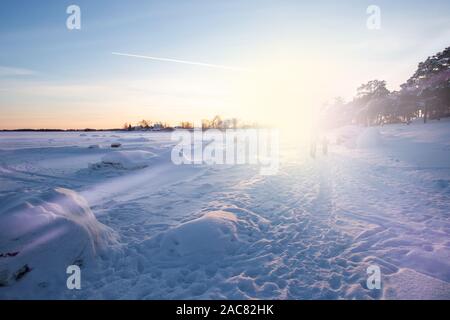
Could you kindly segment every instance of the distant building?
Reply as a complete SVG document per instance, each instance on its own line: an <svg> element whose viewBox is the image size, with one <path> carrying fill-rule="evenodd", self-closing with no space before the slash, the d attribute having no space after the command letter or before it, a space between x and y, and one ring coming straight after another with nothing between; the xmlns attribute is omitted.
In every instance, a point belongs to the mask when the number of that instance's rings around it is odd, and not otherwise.
<svg viewBox="0 0 450 320"><path fill-rule="evenodd" d="M159 123L155 124L151 127L152 132L153 131L160 131L164 128L162 124L157 124Z"/></svg>

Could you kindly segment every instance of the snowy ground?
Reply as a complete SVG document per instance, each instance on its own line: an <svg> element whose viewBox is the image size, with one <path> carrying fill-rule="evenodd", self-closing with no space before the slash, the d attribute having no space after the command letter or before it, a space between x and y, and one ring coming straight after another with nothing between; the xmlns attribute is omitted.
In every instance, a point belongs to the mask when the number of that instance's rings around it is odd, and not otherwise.
<svg viewBox="0 0 450 320"><path fill-rule="evenodd" d="M277 175L261 176L256 166L174 166L170 160L170 152L175 142L170 141L170 133L0 133L0 299L24 298L103 299L260 299L361 299L450 298L450 121L441 121L427 124L395 125L372 129L349 127L334 132L328 155L312 160L302 146L287 144L282 146L282 161ZM66 286L66 265L78 264L82 271L82 290L68 290ZM382 290L370 290L366 288L367 268L370 264L380 266L382 275ZM122 143L119 149L111 149L111 143Z"/></svg>

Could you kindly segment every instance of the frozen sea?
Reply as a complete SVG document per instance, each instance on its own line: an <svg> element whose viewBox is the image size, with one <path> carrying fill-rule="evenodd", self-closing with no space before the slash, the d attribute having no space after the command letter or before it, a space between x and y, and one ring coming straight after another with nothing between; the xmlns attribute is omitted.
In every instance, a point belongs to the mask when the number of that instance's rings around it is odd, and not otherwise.
<svg viewBox="0 0 450 320"><path fill-rule="evenodd" d="M318 154L316 160L309 157L306 146L282 144L280 155L280 166L276 175L261 176L258 167L250 165L173 165L170 156L175 143L170 133L152 132L0 132L0 299L344 299L450 299L450 121L436 121L425 125L421 123L391 125L378 128L345 127L330 133L329 155ZM66 285L68 265L78 265L81 271L81 290L69 290ZM375 265L381 270L381 288L367 288L367 268ZM121 148L111 148L111 143L121 143Z"/></svg>

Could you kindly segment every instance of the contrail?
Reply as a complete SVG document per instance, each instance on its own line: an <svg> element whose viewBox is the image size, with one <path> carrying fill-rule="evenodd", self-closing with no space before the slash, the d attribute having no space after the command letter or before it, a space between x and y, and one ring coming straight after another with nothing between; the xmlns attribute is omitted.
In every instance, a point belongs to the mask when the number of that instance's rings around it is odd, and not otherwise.
<svg viewBox="0 0 450 320"><path fill-rule="evenodd" d="M124 53L114 52L111 53L114 55L130 57L160 61L168 62L172 62L185 64L201 66L213 68L216 68L229 70L242 71L243 69L235 67L221 65L189 61L176 59L157 57L140 55Z"/></svg>

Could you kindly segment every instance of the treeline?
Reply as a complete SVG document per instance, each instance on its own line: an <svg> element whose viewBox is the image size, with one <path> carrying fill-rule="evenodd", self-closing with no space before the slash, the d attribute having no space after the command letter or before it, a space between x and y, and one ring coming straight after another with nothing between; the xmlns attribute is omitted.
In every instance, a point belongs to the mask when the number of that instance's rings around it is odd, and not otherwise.
<svg viewBox="0 0 450 320"><path fill-rule="evenodd" d="M201 125L203 130L212 129L226 130L227 129L243 129L256 128L260 127L258 123L254 122L255 123L249 123L243 122L243 121L236 118L223 119L218 115L211 119L212 120L204 119L202 120Z"/></svg>
<svg viewBox="0 0 450 320"><path fill-rule="evenodd" d="M417 71L402 85L400 90L391 92L386 87L386 82L381 80L373 80L361 85L352 101L346 102L341 98L337 98L332 103L325 105L322 114L322 122L329 126L338 126L353 123L369 126L403 122L409 124L413 119L422 118L425 123L429 119L439 119L450 116L450 47L441 52L429 58L426 61L419 63Z"/></svg>
<svg viewBox="0 0 450 320"><path fill-rule="evenodd" d="M171 131L175 129L183 129L192 130L197 125L192 122L187 121L183 121L178 125L173 127L166 123L160 122L161 121L153 122L150 120L141 120L135 125L126 122L123 126L123 130L132 131L138 130L141 131ZM227 129L237 129L256 128L260 126L256 123L246 123L236 118L224 119L219 115L217 115L211 119L205 119L201 120L201 127L203 130L214 129L224 130Z"/></svg>
<svg viewBox="0 0 450 320"><path fill-rule="evenodd" d="M122 128L127 131L142 130L147 131L145 130L162 131L171 131L174 129L169 124L158 121L157 122L153 122L150 120L141 120L135 125L133 125L129 123L125 123Z"/></svg>

